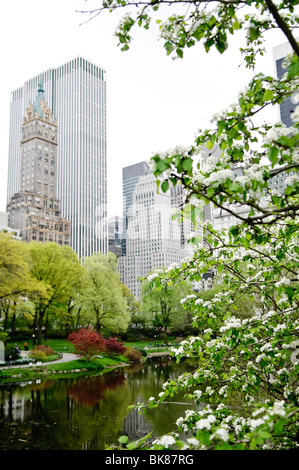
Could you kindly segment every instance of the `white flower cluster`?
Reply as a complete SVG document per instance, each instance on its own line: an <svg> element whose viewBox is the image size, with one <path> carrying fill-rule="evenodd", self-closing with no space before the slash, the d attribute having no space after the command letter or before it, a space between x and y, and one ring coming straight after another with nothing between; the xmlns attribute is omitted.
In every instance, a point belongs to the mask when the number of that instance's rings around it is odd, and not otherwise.
<svg viewBox="0 0 299 470"><path fill-rule="evenodd" d="M224 182L228 179L232 181L234 180L234 172L230 169L223 169L225 170L221 170L213 172L209 177L205 179L205 183L207 186L215 182L220 182L220 183Z"/></svg>
<svg viewBox="0 0 299 470"><path fill-rule="evenodd" d="M220 438L220 439L224 441L228 441L229 437L229 433L228 432L227 427L221 427L219 428L218 428L212 437Z"/></svg>
<svg viewBox="0 0 299 470"><path fill-rule="evenodd" d="M298 122L299 120L299 106L296 106L296 107L294 111L291 115L291 118L294 123Z"/></svg>
<svg viewBox="0 0 299 470"><path fill-rule="evenodd" d="M285 136L289 136L291 131L290 129L283 125L279 126L274 126L268 131L266 136L264 138L264 144L270 145L271 144L279 139L280 137Z"/></svg>
<svg viewBox="0 0 299 470"><path fill-rule="evenodd" d="M224 332L232 328L239 328L243 325L242 324L241 320L235 317L230 317L232 318L229 318L225 321L225 325L224 326L220 328L220 332Z"/></svg>
<svg viewBox="0 0 299 470"><path fill-rule="evenodd" d="M277 282L275 284L276 287L280 287L285 285L289 285L291 281L290 280L289 278L284 277L282 278Z"/></svg>
<svg viewBox="0 0 299 470"><path fill-rule="evenodd" d="M154 441L153 444L156 445L162 446L166 448L166 449L170 447L170 446L175 444L176 440L174 437L174 436L169 435L165 435L160 438Z"/></svg>
<svg viewBox="0 0 299 470"><path fill-rule="evenodd" d="M154 273L148 276L147 278L150 282L156 278L160 276L159 275L163 273L163 270L159 269L156 269Z"/></svg>
<svg viewBox="0 0 299 470"><path fill-rule="evenodd" d="M205 429L209 430L211 429L211 425L216 421L216 417L212 414L211 414L206 417L208 418L201 418L201 419L197 421L195 425L197 429Z"/></svg>
<svg viewBox="0 0 299 470"><path fill-rule="evenodd" d="M285 185L288 186L294 185L295 183L299 182L299 175L297 174L295 174L290 176L285 179Z"/></svg>
<svg viewBox="0 0 299 470"><path fill-rule="evenodd" d="M196 297L197 296L193 294L189 294L191 295L188 295L184 298L180 300L180 303L183 304L189 300L191 299L195 299Z"/></svg>

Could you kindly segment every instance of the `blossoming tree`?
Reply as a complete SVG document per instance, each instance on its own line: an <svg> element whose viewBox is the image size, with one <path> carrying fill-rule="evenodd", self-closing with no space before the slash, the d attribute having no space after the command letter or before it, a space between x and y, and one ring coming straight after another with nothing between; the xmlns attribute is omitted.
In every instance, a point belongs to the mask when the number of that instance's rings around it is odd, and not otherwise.
<svg viewBox="0 0 299 470"><path fill-rule="evenodd" d="M104 0L102 6L92 12L95 16L102 11L135 6L134 13L125 15L116 32L123 50L128 50L135 24L149 29L151 17L167 3L168 13L166 21L158 21L167 54L183 57L184 50L202 42L207 52L214 46L222 55L227 49L236 32L243 32L244 43L239 45L246 67L254 69L257 55L263 53L266 32L279 28L283 33L292 51L285 61L285 75L280 79L260 73L254 76L231 108L215 117L210 129L200 130L190 147L152 156L151 162L160 191L167 191L170 185L183 184L187 204L191 202L195 208L202 202L224 210L235 218L235 224L226 232L217 232L210 222L204 224L205 244L194 246L194 255L180 265L172 267L166 276L157 275L151 278L153 290L164 284L183 280L196 281L210 268L226 287L210 301L205 301L195 295L189 296L184 301L185 308L193 313L194 326L203 333L189 338L173 351L178 361L187 356L197 357L198 366L195 371L165 383L159 395L138 406L140 410L155 407L178 391L184 390L195 405L179 419L173 433L142 445L154 449L292 449L298 446L299 393L297 349L299 342L298 293L298 269L299 255L298 232L299 105L294 109L292 126L287 128L280 122L257 124L255 119L263 109L276 105L298 92L299 64L299 48L293 32L299 22L296 0L278 2L270 0L191 1L161 0L138 2L131 0ZM244 319L230 313L241 295L247 295L257 306L255 312ZM285 188L279 192L273 189L271 183L280 173L285 173ZM207 148L210 154L205 160L197 157ZM203 409L196 407L199 403L204 404ZM141 446L135 442L130 448Z"/></svg>

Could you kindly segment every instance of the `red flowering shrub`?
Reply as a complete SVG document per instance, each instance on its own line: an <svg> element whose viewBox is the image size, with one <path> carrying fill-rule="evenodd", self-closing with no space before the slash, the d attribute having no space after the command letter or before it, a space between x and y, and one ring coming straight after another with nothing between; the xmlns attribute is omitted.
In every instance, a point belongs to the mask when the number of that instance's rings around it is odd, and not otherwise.
<svg viewBox="0 0 299 470"><path fill-rule="evenodd" d="M126 349L121 342L120 342L115 338L111 338L111 337L107 340L105 340L106 350L107 354L111 357L122 354L124 353Z"/></svg>
<svg viewBox="0 0 299 470"><path fill-rule="evenodd" d="M71 333L67 339L73 344L75 349L75 353L83 357L89 361L98 355L106 350L105 340L100 334L94 331L90 328L85 329L81 329L76 332Z"/></svg>

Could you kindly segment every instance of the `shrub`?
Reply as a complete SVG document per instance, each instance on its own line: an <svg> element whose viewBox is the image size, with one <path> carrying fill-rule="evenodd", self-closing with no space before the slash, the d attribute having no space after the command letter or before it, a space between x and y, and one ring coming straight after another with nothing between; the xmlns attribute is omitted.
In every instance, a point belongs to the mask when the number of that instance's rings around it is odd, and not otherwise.
<svg viewBox="0 0 299 470"><path fill-rule="evenodd" d="M44 353L46 356L54 354L54 352L49 346L45 345L37 345L39 346L35 346L34 349L31 353L32 354L32 352L40 352Z"/></svg>
<svg viewBox="0 0 299 470"><path fill-rule="evenodd" d="M105 340L106 351L109 356L112 357L122 354L126 351L126 349L121 342L120 342L115 338L111 338L111 337L107 340Z"/></svg>
<svg viewBox="0 0 299 470"><path fill-rule="evenodd" d="M98 355L106 349L105 341L103 337L98 333L89 328L85 329L81 329L76 332L71 333L67 339L74 345L75 353L79 355L89 361Z"/></svg>
<svg viewBox="0 0 299 470"><path fill-rule="evenodd" d="M144 349L138 346L134 346L134 348L135 350L140 352L144 358L145 357L147 356L147 351Z"/></svg>
<svg viewBox="0 0 299 470"><path fill-rule="evenodd" d="M43 361L47 360L47 354L43 351L41 350L35 349L31 351L30 350L29 356L34 359L38 360Z"/></svg>
<svg viewBox="0 0 299 470"><path fill-rule="evenodd" d="M124 353L124 356L131 362L141 362L142 360L142 353L132 347L128 347Z"/></svg>

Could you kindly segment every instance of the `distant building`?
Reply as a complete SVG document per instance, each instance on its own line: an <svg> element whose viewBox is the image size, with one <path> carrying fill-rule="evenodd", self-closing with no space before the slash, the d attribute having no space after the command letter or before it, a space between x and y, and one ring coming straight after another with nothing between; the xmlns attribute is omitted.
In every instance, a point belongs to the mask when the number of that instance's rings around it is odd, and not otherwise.
<svg viewBox="0 0 299 470"><path fill-rule="evenodd" d="M174 263L179 263L183 256L181 245L181 239L180 228L177 222L172 219L172 215L171 196L169 191L166 193L161 192L157 194L156 178L151 174L140 176L132 193L132 201L130 216L127 217L126 242L126 255L119 258L119 267L121 280L133 293L138 300L140 298L141 284L138 278L145 277L154 269L160 267L167 267Z"/></svg>
<svg viewBox="0 0 299 470"><path fill-rule="evenodd" d="M283 76L287 73L287 67L284 65L286 57L292 52L291 45L287 42L276 46L273 50L274 64L276 75L278 80L281 80ZM299 102L299 91L290 97L284 99L279 105L279 116L280 120L284 123L286 127L290 127L294 124L291 118L292 113Z"/></svg>
<svg viewBox="0 0 299 470"><path fill-rule="evenodd" d="M150 168L146 161L144 161L123 168L122 173L122 184L123 206L123 210L124 234L128 227L129 220L132 216L133 212L133 193L136 185L141 177L150 173ZM124 240L123 251L123 255L127 254L126 253L126 240Z"/></svg>
<svg viewBox="0 0 299 470"><path fill-rule="evenodd" d="M108 219L108 251L114 253L118 257L123 255L124 236L123 223L123 217L115 216Z"/></svg>
<svg viewBox="0 0 299 470"><path fill-rule="evenodd" d="M70 237L70 245L81 260L85 257L91 256L94 252L106 253L108 248L107 229L107 197L106 92L106 74L105 70L82 57L77 57L55 68L51 68L28 80L20 87L11 93L7 196L7 201L21 191L20 181L21 165L20 142L22 138L20 124L30 101L34 101L40 77L42 78L44 89L48 104L59 124L57 156L57 192L56 197L60 200L61 216L71 222ZM41 193L50 196L51 183L49 182L48 190ZM49 149L52 144L50 136L49 143Z"/></svg>
<svg viewBox="0 0 299 470"><path fill-rule="evenodd" d="M6 212L0 212L0 232L9 233L15 238L21 240L20 233L20 231L15 229L13 229L10 227L8 227L8 213Z"/></svg>
<svg viewBox="0 0 299 470"><path fill-rule="evenodd" d="M49 241L68 246L70 242L70 222L60 216L60 202L56 195L57 149L57 122L45 100L43 86L40 82L34 103L30 102L22 122L21 159L20 186L21 190L10 198L7 205L8 221L9 227L19 230L21 238L26 241Z"/></svg>

